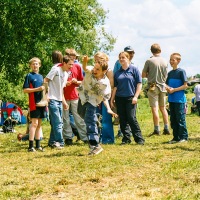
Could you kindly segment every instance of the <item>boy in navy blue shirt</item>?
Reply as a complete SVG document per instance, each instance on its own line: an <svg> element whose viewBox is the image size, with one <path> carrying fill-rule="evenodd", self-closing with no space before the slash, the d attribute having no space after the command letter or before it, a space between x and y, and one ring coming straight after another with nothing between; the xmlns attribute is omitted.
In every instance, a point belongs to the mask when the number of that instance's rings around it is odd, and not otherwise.
<svg viewBox="0 0 200 200"><path fill-rule="evenodd" d="M166 89L168 93L168 99L170 110L170 115L171 127L173 130L173 139L168 143L173 144L179 142L186 142L188 139L188 133L186 125L186 121L185 117L186 113L185 104L186 106L186 100L185 91L187 88L187 78L185 70L178 68L178 64L180 63L181 59L181 55L178 53L173 53L170 57L170 63L173 69L168 74L168 76L166 82Z"/></svg>
<svg viewBox="0 0 200 200"><path fill-rule="evenodd" d="M40 145L40 133L42 121L42 118L45 118L45 106L39 107L36 105L41 101L42 97L42 91L46 88L42 85L43 83L43 76L39 74L39 69L41 66L41 61L39 58L35 57L29 61L29 65L32 71L25 77L23 88L24 93L28 93L29 95L29 100L30 116L32 120L29 136L29 145L28 152L43 151L43 149ZM35 137L36 143L36 148L33 147L33 143Z"/></svg>

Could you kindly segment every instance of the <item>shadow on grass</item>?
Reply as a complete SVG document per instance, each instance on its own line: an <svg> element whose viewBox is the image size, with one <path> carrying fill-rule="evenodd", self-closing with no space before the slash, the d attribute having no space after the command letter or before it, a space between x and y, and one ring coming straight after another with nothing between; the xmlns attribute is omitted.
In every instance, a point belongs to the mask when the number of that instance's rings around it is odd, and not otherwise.
<svg viewBox="0 0 200 200"><path fill-rule="evenodd" d="M77 157L75 156L81 157L82 156L86 156L86 154L82 153L78 152L80 151L77 151L73 152L75 151L68 152L61 150L52 150L55 151L59 151L55 153L55 152L51 154L46 154L42 157L48 158L57 157L64 157L68 156L67 157L72 156L75 157L73 156ZM50 149L48 152L51 151Z"/></svg>
<svg viewBox="0 0 200 200"><path fill-rule="evenodd" d="M195 151L199 151L200 149L199 147L193 147L195 148L190 147L192 148L188 147L182 146L174 144L169 144L169 147L164 147L164 149L171 150L175 150L179 149L185 151L191 151L191 152Z"/></svg>

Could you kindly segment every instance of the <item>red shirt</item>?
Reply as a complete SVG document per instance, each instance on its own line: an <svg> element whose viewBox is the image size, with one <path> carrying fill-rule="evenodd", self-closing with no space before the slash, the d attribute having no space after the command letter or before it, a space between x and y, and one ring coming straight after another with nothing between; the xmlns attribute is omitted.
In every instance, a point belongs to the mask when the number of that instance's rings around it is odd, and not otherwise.
<svg viewBox="0 0 200 200"><path fill-rule="evenodd" d="M76 88L77 86L78 88L78 85L73 83L71 85L64 87L64 95L66 100L75 100L79 99L78 92ZM76 63L74 63L73 67L71 69L68 73L69 74L68 81L70 81L74 78L76 78L78 82L83 80L83 76L82 69L80 65Z"/></svg>

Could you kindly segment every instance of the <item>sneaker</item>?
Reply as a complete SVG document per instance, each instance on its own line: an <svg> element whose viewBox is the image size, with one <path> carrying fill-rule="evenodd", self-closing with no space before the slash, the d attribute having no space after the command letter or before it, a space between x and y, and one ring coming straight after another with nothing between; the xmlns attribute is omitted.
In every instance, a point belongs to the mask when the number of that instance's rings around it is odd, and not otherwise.
<svg viewBox="0 0 200 200"><path fill-rule="evenodd" d="M103 150L103 149L99 144L98 146L94 146L93 150L92 148L91 151L87 154L90 155L96 155L102 152Z"/></svg>
<svg viewBox="0 0 200 200"><path fill-rule="evenodd" d="M144 145L144 141L138 141L137 144L140 145Z"/></svg>
<svg viewBox="0 0 200 200"><path fill-rule="evenodd" d="M72 139L65 139L65 143L68 147L69 146L73 145L73 143Z"/></svg>
<svg viewBox="0 0 200 200"><path fill-rule="evenodd" d="M36 151L44 152L44 148L43 148L40 146L39 148L35 148Z"/></svg>
<svg viewBox="0 0 200 200"><path fill-rule="evenodd" d="M52 144L47 145L53 149L63 149L64 148L63 144L62 147L59 142L56 142Z"/></svg>
<svg viewBox="0 0 200 200"><path fill-rule="evenodd" d="M188 141L186 139L182 139L177 142L179 143L183 143Z"/></svg>
<svg viewBox="0 0 200 200"><path fill-rule="evenodd" d="M32 148L28 148L28 152L36 152L35 148L33 146Z"/></svg>
<svg viewBox="0 0 200 200"><path fill-rule="evenodd" d="M154 130L151 134L150 133L148 137L150 137L154 135L160 136L160 131Z"/></svg>
<svg viewBox="0 0 200 200"><path fill-rule="evenodd" d="M170 135L170 133L168 129L164 129L163 132L164 135Z"/></svg>
<svg viewBox="0 0 200 200"><path fill-rule="evenodd" d="M173 139L169 141L168 144L174 144L178 142L179 141L177 141Z"/></svg>

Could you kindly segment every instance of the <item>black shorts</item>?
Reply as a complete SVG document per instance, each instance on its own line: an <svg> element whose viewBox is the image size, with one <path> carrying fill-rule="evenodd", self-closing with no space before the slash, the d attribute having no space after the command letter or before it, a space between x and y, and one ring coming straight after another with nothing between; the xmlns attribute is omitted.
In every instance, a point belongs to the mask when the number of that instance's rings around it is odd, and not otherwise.
<svg viewBox="0 0 200 200"><path fill-rule="evenodd" d="M36 107L36 110L32 111L30 111L30 118L45 118L45 115L46 107Z"/></svg>

